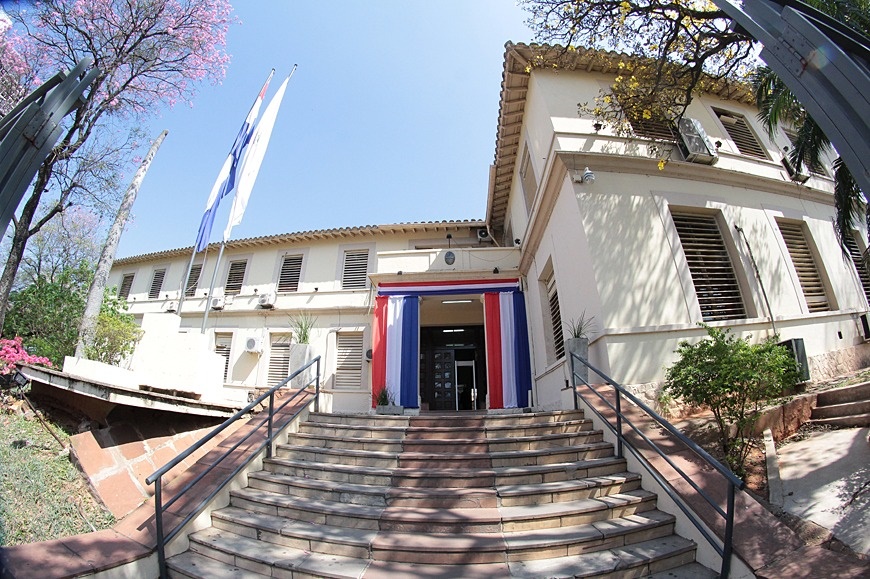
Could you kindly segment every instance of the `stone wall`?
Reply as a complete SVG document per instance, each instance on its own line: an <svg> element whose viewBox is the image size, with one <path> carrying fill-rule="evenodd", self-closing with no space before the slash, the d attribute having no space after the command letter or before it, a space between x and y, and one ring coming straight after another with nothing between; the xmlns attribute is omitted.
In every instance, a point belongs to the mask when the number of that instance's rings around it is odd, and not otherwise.
<svg viewBox="0 0 870 579"><path fill-rule="evenodd" d="M815 356L809 357L808 361L810 369L811 380L816 382L830 379L851 372L870 367L870 342L847 348L828 352Z"/></svg>

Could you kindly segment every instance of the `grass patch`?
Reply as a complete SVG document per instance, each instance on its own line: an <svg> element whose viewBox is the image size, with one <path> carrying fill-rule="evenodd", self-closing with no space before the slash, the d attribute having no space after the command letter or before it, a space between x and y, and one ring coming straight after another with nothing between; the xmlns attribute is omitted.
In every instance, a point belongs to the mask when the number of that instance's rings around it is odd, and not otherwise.
<svg viewBox="0 0 870 579"><path fill-rule="evenodd" d="M56 441L35 418L29 420L16 414L0 414L0 547L55 539L111 527L115 518L92 497L82 476ZM67 445L69 436L53 424L55 431Z"/></svg>

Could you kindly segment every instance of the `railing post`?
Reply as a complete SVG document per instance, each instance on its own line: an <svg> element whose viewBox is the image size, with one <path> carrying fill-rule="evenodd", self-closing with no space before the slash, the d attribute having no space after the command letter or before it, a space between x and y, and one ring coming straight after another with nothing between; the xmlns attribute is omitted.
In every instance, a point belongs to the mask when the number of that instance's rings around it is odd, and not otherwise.
<svg viewBox="0 0 870 579"><path fill-rule="evenodd" d="M614 387L615 398L616 418L617 424L616 428L617 442L617 457L621 459L623 458L623 434L622 423L621 400L621 394L618 388Z"/></svg>
<svg viewBox="0 0 870 579"><path fill-rule="evenodd" d="M731 557L733 549L733 534L735 501L735 487L734 483L729 481L727 498L725 536L724 535L722 562L720 577L722 579L728 579L730 572Z"/></svg>
<svg viewBox="0 0 870 579"><path fill-rule="evenodd" d="M159 575L161 579L167 579L168 575L167 573L165 551L163 521L162 494L162 477L158 477L155 481L155 518L156 540L156 547L158 558Z"/></svg>
<svg viewBox="0 0 870 579"><path fill-rule="evenodd" d="M318 357L316 361L316 369L315 392L315 412L320 412L319 405L320 383L320 358Z"/></svg>
<svg viewBox="0 0 870 579"><path fill-rule="evenodd" d="M575 375L576 377L575 360L575 355L573 352L569 352L571 377L569 385L570 385L572 393L574 411L579 409L579 405L577 397Z"/></svg>
<svg viewBox="0 0 870 579"><path fill-rule="evenodd" d="M266 458L272 458L273 450L272 451L273 443L273 427L274 405L274 392L271 392L269 398L269 408L267 432L267 439Z"/></svg>

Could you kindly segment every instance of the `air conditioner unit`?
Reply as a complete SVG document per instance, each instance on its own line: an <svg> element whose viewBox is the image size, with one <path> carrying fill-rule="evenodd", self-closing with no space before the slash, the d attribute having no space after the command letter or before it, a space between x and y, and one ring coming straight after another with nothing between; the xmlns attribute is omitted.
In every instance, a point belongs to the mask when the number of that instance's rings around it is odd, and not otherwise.
<svg viewBox="0 0 870 579"><path fill-rule="evenodd" d="M678 128L680 135L680 148L685 158L688 162L707 164L711 165L716 163L718 159L718 153L698 120L692 118L684 117L679 120L678 124Z"/></svg>
<svg viewBox="0 0 870 579"><path fill-rule="evenodd" d="M783 155L781 162L787 171L791 180L803 184L810 178L809 174L799 170L796 170L793 164L787 155ZM804 169L802 165L800 169Z"/></svg>
<svg viewBox="0 0 870 579"><path fill-rule="evenodd" d="M490 241L491 239L488 231L484 228L481 228L477 230L477 237L479 241Z"/></svg>
<svg viewBox="0 0 870 579"><path fill-rule="evenodd" d="M246 338L245 345L245 352L251 353L255 353L260 354L263 350L263 338L255 336L250 336Z"/></svg>
<svg viewBox="0 0 870 579"><path fill-rule="evenodd" d="M220 310L224 309L225 301L224 297L214 297L211 300L210 308L214 310Z"/></svg>
<svg viewBox="0 0 870 579"><path fill-rule="evenodd" d="M166 302L163 306L163 311L169 313L173 313L177 311L177 302L173 301L169 301L171 302Z"/></svg>
<svg viewBox="0 0 870 579"><path fill-rule="evenodd" d="M259 296L258 301L258 305L263 308L273 308L275 303L275 294L271 292L265 292Z"/></svg>

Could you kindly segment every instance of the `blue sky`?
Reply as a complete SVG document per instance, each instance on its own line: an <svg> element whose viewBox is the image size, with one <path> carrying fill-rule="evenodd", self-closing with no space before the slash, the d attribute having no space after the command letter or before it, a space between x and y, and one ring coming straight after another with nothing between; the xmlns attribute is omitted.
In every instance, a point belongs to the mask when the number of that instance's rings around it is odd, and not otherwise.
<svg viewBox="0 0 870 579"><path fill-rule="evenodd" d="M219 169L254 98L271 68L277 69L266 102L295 63L299 66L290 82L269 147L242 224L233 229L232 239L305 230L397 222L484 218L489 166L493 160L504 43L532 40L523 11L510 0L438 0L433 2L389 0L317 2L261 1L234 2L235 15L242 21L228 32L228 51L233 57L222 86L202 85L192 108L183 104L158 114L146 128L151 139L164 129L170 130L145 179L117 255L122 257L193 245L205 203ZM216 219L211 241L219 240L231 202L226 198Z"/></svg>

